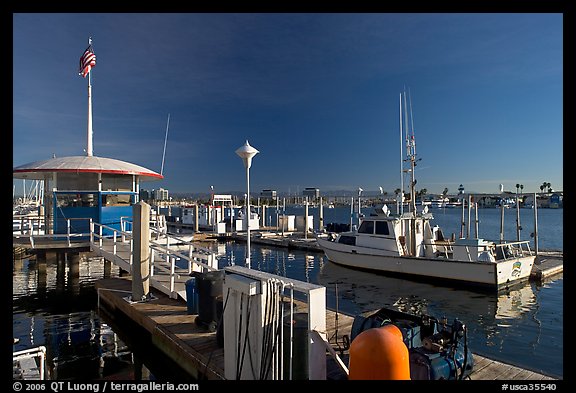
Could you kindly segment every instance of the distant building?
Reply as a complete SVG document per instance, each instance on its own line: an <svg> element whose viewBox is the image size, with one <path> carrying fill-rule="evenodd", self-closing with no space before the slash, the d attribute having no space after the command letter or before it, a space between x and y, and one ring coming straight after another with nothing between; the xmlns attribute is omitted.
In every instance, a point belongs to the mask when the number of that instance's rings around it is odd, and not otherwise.
<svg viewBox="0 0 576 393"><path fill-rule="evenodd" d="M263 198L267 198L276 199L277 197L277 191L275 190L266 189L261 191L260 196Z"/></svg>
<svg viewBox="0 0 576 393"><path fill-rule="evenodd" d="M318 188L306 187L303 192L303 196L307 196L311 198L315 199L320 197L320 191Z"/></svg>
<svg viewBox="0 0 576 393"><path fill-rule="evenodd" d="M144 201L148 201L150 198L150 193L148 190L144 189L140 189L139 192L139 200Z"/></svg>
<svg viewBox="0 0 576 393"><path fill-rule="evenodd" d="M169 194L168 190L161 188L160 188L154 191L154 199L158 201L165 201L169 199Z"/></svg>

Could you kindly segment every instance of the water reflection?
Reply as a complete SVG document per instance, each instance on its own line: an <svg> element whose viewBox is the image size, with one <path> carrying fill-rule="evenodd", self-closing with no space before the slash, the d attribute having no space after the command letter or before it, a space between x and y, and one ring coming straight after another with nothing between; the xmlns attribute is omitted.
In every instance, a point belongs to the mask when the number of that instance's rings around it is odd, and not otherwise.
<svg viewBox="0 0 576 393"><path fill-rule="evenodd" d="M331 263L323 254L277 248L269 248L253 245L255 256L261 260L257 263L255 259L251 262L261 270L303 281L320 284L326 287L326 303L329 308L335 309L337 289L339 311L351 315L376 310L383 307L391 307L404 312L423 313L437 317L458 318L468 326L469 341L474 351L498 360L520 365L533 370L561 376L563 364L562 357L563 350L562 301L563 281L561 275L543 286L531 282L499 294L482 293L475 290L440 286L385 276L347 268ZM221 268L230 265L234 257L237 264L245 248L243 244L226 243L226 256L220 257L219 264ZM543 302L549 302L550 306L544 311Z"/></svg>
<svg viewBox="0 0 576 393"><path fill-rule="evenodd" d="M33 257L13 260L13 335L20 340L14 347L14 351L42 345L47 347L47 371L51 379L101 379L129 368L132 362L131 353L128 348L94 311L96 303L96 293L93 286L95 280L115 275L109 263L105 263L102 259L76 255L54 254L45 259Z"/></svg>

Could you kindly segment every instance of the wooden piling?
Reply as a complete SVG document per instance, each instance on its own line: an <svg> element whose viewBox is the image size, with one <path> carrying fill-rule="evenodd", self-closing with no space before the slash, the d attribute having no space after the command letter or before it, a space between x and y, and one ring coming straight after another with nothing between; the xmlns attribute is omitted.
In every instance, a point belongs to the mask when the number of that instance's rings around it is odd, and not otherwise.
<svg viewBox="0 0 576 393"><path fill-rule="evenodd" d="M132 300L137 301L148 297L149 293L149 257L150 259L149 237L150 205L141 201L133 206L133 255L132 278Z"/></svg>

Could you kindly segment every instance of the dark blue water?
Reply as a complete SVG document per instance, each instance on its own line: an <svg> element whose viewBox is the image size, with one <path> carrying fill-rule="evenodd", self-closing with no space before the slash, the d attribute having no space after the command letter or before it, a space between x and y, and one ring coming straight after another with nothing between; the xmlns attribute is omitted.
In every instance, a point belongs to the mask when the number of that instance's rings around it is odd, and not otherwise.
<svg viewBox="0 0 576 393"><path fill-rule="evenodd" d="M336 285L338 293L338 306L340 311L352 315L385 307L393 307L406 312L429 314L438 317L445 316L450 320L458 318L468 326L469 343L474 352L499 360L548 374L563 376L563 279L562 274L541 285L530 283L500 295L493 295L399 279L351 269L330 263L323 254L294 250L261 247L252 243L251 250L252 268L308 282L324 285L327 289L327 306L334 309L336 305ZM229 242L220 245L225 255L220 260L220 268L233 264L244 266L245 244Z"/></svg>
<svg viewBox="0 0 576 393"><path fill-rule="evenodd" d="M353 270L332 264L322 254L262 247L252 243L252 268L327 286L327 307L335 308L337 285L339 310L352 315L390 305L401 310L461 319L468 327L470 346L474 352L558 377L563 377L563 275L541 285L531 283L498 296L392 278ZM48 365L53 378L70 379L133 378L133 352L96 312L97 297L93 282L103 277L118 276L117 267L107 271L102 260L84 256L80 259L79 270L72 269L69 261L49 262L41 270L33 257L13 261L13 335L21 341L13 348L17 350L45 344L48 349ZM562 209L539 209L538 214L539 250L562 250ZM213 246L223 255L219 258L219 266L244 265L245 244L228 242ZM499 237L500 211L496 209L479 209L480 237L495 239ZM444 229L444 233L459 232L460 210L432 210L438 224ZM349 208L324 209L324 222L349 222ZM533 223L533 210L521 209L522 239L529 239ZM515 210L507 208L505 217L506 239L515 239ZM304 208L287 210L287 214L303 214ZM317 208L309 211L317 224ZM270 210L271 219L275 221L275 211Z"/></svg>

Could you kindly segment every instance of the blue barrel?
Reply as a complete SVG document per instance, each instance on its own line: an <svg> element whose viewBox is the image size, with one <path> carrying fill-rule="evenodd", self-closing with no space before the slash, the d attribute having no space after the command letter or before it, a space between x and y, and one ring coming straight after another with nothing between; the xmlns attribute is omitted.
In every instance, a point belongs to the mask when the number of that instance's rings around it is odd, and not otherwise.
<svg viewBox="0 0 576 393"><path fill-rule="evenodd" d="M187 300L187 315L198 315L198 294L196 290L196 285L195 281L197 280L193 277L188 280L185 283L186 294Z"/></svg>

